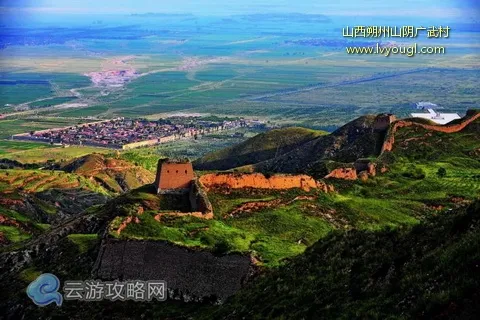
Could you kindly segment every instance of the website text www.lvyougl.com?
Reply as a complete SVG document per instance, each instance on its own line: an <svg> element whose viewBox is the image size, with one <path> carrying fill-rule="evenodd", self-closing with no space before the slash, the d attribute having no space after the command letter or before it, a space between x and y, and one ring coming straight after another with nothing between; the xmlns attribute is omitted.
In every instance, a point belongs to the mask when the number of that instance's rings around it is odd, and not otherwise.
<svg viewBox="0 0 480 320"><path fill-rule="evenodd" d="M382 46L378 43L374 46L352 46L346 47L347 54L373 54L384 55L386 58L392 54L400 54L412 57L418 54L445 54L445 47L441 46L418 46L416 42L412 45L406 46Z"/></svg>

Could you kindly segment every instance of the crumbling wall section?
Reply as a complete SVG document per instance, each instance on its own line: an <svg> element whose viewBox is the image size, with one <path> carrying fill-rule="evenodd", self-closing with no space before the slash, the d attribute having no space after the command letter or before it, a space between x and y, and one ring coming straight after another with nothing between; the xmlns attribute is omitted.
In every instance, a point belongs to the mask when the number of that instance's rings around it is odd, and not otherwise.
<svg viewBox="0 0 480 320"><path fill-rule="evenodd" d="M193 211L199 211L206 214L213 212L213 208L211 203L209 200L207 195L198 179L195 179L191 185L190 194L190 199L192 206Z"/></svg>
<svg viewBox="0 0 480 320"><path fill-rule="evenodd" d="M462 130L468 125L474 121L480 118L480 112L471 111L473 112L468 113L464 120L458 123L451 125L432 125L413 122L411 121L401 120L394 122L390 128L386 138L382 147L381 153L392 151L395 140L395 135L398 130L403 127L418 126L428 130L439 132L448 133L453 133L458 132Z"/></svg>
<svg viewBox="0 0 480 320"><path fill-rule="evenodd" d="M324 177L327 179L333 178L337 179L350 180L355 180L358 178L356 169L353 167L341 167L333 170L327 175Z"/></svg>
<svg viewBox="0 0 480 320"><path fill-rule="evenodd" d="M299 188L307 191L320 188L325 189L324 187L328 188L311 177L307 175L286 175L280 174L267 177L260 173L239 174L227 173L220 173L218 174L207 174L200 177L199 182L207 189L219 186L225 186L232 189L247 188L274 189L286 189Z"/></svg>

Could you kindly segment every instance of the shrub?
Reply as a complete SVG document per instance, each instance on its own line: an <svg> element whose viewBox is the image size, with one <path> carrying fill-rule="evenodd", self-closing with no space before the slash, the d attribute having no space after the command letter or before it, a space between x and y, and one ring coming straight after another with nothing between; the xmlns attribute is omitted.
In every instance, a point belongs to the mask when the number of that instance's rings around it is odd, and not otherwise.
<svg viewBox="0 0 480 320"><path fill-rule="evenodd" d="M416 166L412 166L402 173L402 176L409 178L415 179L417 180L424 179L426 176L425 172L420 168L414 167Z"/></svg>
<svg viewBox="0 0 480 320"><path fill-rule="evenodd" d="M437 176L440 178L441 178L445 177L447 173L445 168L441 167L440 167L437 172Z"/></svg>
<svg viewBox="0 0 480 320"><path fill-rule="evenodd" d="M228 252L232 249L232 247L230 243L223 239L221 240L219 240L215 245L213 249L213 252L216 254L224 254Z"/></svg>
<svg viewBox="0 0 480 320"><path fill-rule="evenodd" d="M208 246L212 246L215 242L215 240L211 235L207 234L203 234L200 238L200 241L204 244Z"/></svg>

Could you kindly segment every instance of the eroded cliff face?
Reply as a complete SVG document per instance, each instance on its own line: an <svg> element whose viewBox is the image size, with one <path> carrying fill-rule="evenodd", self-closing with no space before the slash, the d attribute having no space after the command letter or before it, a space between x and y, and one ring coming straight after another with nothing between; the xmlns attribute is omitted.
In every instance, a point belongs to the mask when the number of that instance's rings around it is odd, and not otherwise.
<svg viewBox="0 0 480 320"><path fill-rule="evenodd" d="M464 129L468 125L474 121L480 118L480 113L477 112L471 116L460 123L452 125L431 125L418 123L410 121L400 120L394 123L389 132L387 137L384 142L381 152L392 151L395 140L395 135L398 129L404 127L414 126L418 126L428 130L439 132L448 133L453 133L458 132Z"/></svg>
<svg viewBox="0 0 480 320"><path fill-rule="evenodd" d="M273 189L286 189L299 188L309 192L312 189L320 189L326 192L333 191L332 187L314 179L307 175L274 175L268 178L260 173L251 173L249 174L207 174L200 177L199 181L207 190L217 186L226 186L233 189L248 188Z"/></svg>

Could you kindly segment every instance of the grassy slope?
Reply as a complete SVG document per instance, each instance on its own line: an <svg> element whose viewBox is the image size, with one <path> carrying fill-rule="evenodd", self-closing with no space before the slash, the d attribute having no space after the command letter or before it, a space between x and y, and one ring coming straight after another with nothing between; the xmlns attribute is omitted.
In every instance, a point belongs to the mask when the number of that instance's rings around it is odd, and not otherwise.
<svg viewBox="0 0 480 320"><path fill-rule="evenodd" d="M354 231L347 233L333 233L310 248L301 256L275 271L264 276L244 289L213 314L209 314L204 318L229 319L237 318L260 319L267 318L300 319L320 318L325 319L348 319L361 318L400 319L423 318L427 319L468 318L479 313L480 291L480 277L478 271L480 259L480 203L476 202L469 210L446 214L433 218L421 225L401 230L387 230L379 232Z"/></svg>
<svg viewBox="0 0 480 320"><path fill-rule="evenodd" d="M477 120L460 132L450 134L437 132L433 133L422 128L414 127L403 128L398 131L395 138L396 142L392 152L383 154L378 161L390 167L390 172L380 178L386 184L395 184L395 187L374 191L378 195L389 198L403 198L407 197L412 200L420 200L427 203L434 202L441 204L452 197L472 199L480 197L480 164L478 160L480 155L480 120ZM426 178L420 179L412 179L409 175L415 171L424 174ZM437 175L439 168L444 168L447 174L443 177Z"/></svg>
<svg viewBox="0 0 480 320"><path fill-rule="evenodd" d="M325 134L325 132L296 127L290 127L292 128L275 129L265 133L260 134L240 144L217 151L208 154L194 162L195 168L202 170L209 170L213 169L220 170L225 170L237 167L264 161L289 151L305 143Z"/></svg>
<svg viewBox="0 0 480 320"><path fill-rule="evenodd" d="M93 181L80 176L59 171L25 170L15 170L0 170L0 197L2 201L0 205L0 214L8 220L7 225L0 225L0 231L10 244L24 241L45 232L50 226L51 221L58 221L77 214L94 204L103 203L111 193Z"/></svg>
<svg viewBox="0 0 480 320"><path fill-rule="evenodd" d="M319 137L301 145L293 150L271 159L257 163L253 166L255 170L265 172L278 172L299 173L304 172L319 177L323 177L327 172L325 169L325 163L328 159L340 162L353 162L359 158L363 158L375 156L379 153L379 147L383 141L383 132L373 132L375 116L369 115L357 118L330 134Z"/></svg>
<svg viewBox="0 0 480 320"><path fill-rule="evenodd" d="M116 208L118 216L110 225L118 227L125 215L135 215L141 205L146 211L139 217L140 223L132 223L119 235L112 231L111 236L129 239L167 240L177 244L196 247L208 248L215 251L252 253L263 265L271 267L283 264L282 260L302 253L307 247L336 229L354 228L375 230L389 227L416 224L425 211L421 204L413 202L407 204L400 200L392 202L360 197L353 192L342 195L317 193L313 191L308 193L301 190L278 191L274 190L232 190L229 194L218 191L209 191L209 197L213 205L215 217L212 221L191 217L163 217L160 222L153 219L154 214L173 207L145 187L126 194L117 199L120 206ZM280 201L272 206L241 212L232 217L228 214L243 204L272 202ZM303 199L293 200L299 196L304 196Z"/></svg>
<svg viewBox="0 0 480 320"><path fill-rule="evenodd" d="M18 170L14 169L10 170L1 169L0 172L0 192L7 193L13 193L17 190L33 193L55 188L58 189L65 189L82 188L104 194L110 194L104 188L85 178L74 174L66 173L59 171L29 170Z"/></svg>
<svg viewBox="0 0 480 320"><path fill-rule="evenodd" d="M143 185L154 181L154 174L151 172L141 167L136 166L127 161L110 158L107 158L100 154L89 154L89 155L77 158L61 165L62 170L80 175L81 176L92 177L99 183L107 189L113 192L122 192L137 188Z"/></svg>
<svg viewBox="0 0 480 320"><path fill-rule="evenodd" d="M60 147L52 147L47 144L10 141L0 141L0 158L4 158L18 161L22 163L43 163L50 160L59 161L67 161L77 157L85 156L91 153L108 153L112 151L110 149L82 146L71 146L66 148Z"/></svg>
<svg viewBox="0 0 480 320"><path fill-rule="evenodd" d="M10 225L2 226L0 231L9 242L17 242L28 239L31 235L43 232L45 228L44 224L59 220L63 217L78 214L88 207L105 201L106 196L132 189L153 181L154 176L151 172L122 160L106 159L101 154L92 154L63 164L62 169L66 171L40 170L30 170L6 169L0 170L0 196L3 200L0 206L0 213L9 219L22 223L18 226Z"/></svg>
<svg viewBox="0 0 480 320"><path fill-rule="evenodd" d="M280 199L288 201L299 195L310 195L297 190L286 192L258 192L239 190L228 194L213 192L209 194L216 214L215 220L205 221L191 217L163 219L159 224L152 216L167 204L147 187L134 190L115 199L115 213L122 216L136 213L139 205L145 208L140 224L131 223L121 235L127 238L140 238L163 239L190 246L199 246L222 252L229 251L251 252L267 266L280 268L251 289L240 294L238 298L213 315L214 307L203 315L207 318L222 318L234 311L239 315L251 319L250 310L260 316L278 316L285 311L288 318L311 318L318 309L325 318L398 317L404 312L406 318L435 315L447 312L467 310L471 307L469 286L478 286L478 281L470 276L476 271L463 272L478 255L478 224L468 232L448 233L451 213L444 208L437 210L429 207L440 205L454 208L451 198L460 196L469 201L479 196L474 184L463 182L478 175L478 164L474 154L478 147L478 134L475 125L458 134L425 136L425 132L399 131L397 142L405 141L415 134L428 140L415 143L413 139L402 149L402 143L397 144L390 156L380 160L389 163L390 171L365 182L335 181L339 194L317 194L314 200L303 200L234 217L223 217L242 203ZM141 311L153 316L163 315L176 316L185 312L196 318L200 315L186 305L177 310L174 303L159 309L153 305L142 305ZM69 242L79 250L88 250L95 237L91 235L79 236L69 236ZM127 308L117 305L104 305L119 315L125 311L135 315L135 306ZM412 165L423 170L425 178L418 178L407 175ZM447 176L441 179L436 174L437 166L447 166ZM458 267L466 282L450 280ZM424 158L422 148L431 146L434 158ZM282 267L282 258L298 257L298 262L292 262ZM322 239L303 256L297 256L318 239ZM426 220L426 225L417 226L410 232L410 226ZM442 216L438 225L430 216ZM388 227L407 227L389 232ZM342 232L344 228L355 230L346 234ZM92 312L97 308L92 305Z"/></svg>
<svg viewBox="0 0 480 320"><path fill-rule="evenodd" d="M419 225L395 230L334 232L313 245L303 254L291 260L285 265L266 272L221 306L195 303L186 303L170 300L163 303L115 302L106 301L84 304L66 303L60 308L39 308L33 305L21 291L41 272L52 272L62 279L88 279L98 250L94 234L71 235L56 242L64 254L55 256L55 262L38 260L19 271L16 279L9 279L3 292L9 298L1 301L20 301L23 307L17 311L17 315L25 314L27 319L54 317L73 317L87 319L98 315L110 319L127 319L135 317L181 319L261 319L269 318L290 319L407 319L418 318L431 319L474 318L479 313L480 297L480 278L477 271L480 259L480 203L467 212L463 209L436 216Z"/></svg>

